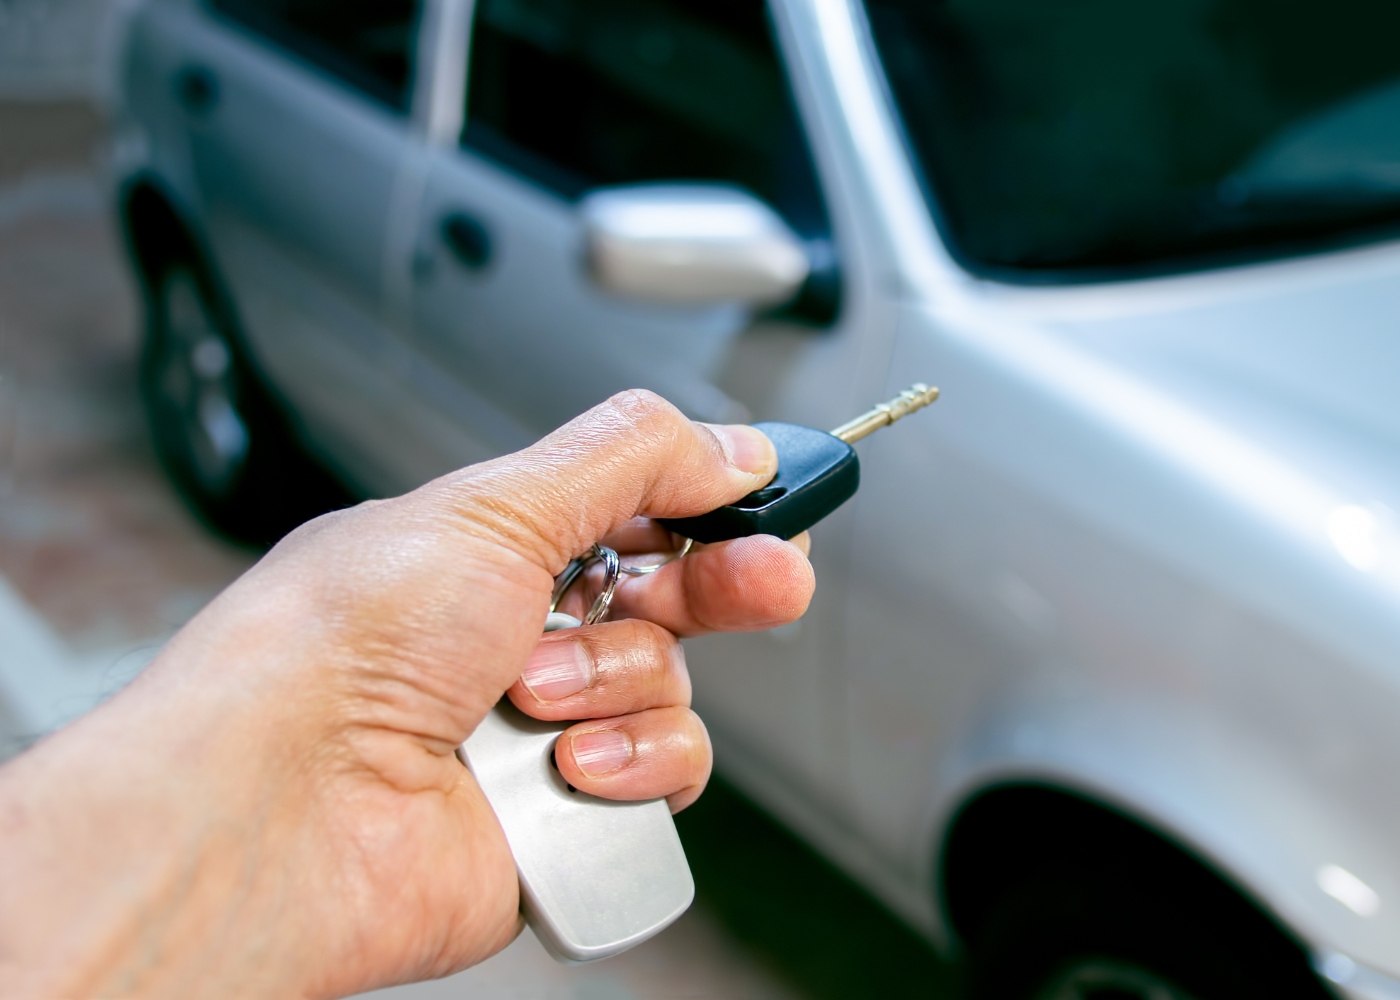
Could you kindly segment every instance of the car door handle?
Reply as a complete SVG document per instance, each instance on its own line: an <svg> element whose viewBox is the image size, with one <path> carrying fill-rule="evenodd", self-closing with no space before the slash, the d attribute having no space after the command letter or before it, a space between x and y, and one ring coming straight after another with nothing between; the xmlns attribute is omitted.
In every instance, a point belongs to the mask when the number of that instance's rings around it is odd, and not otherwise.
<svg viewBox="0 0 1400 1000"><path fill-rule="evenodd" d="M217 105L219 97L219 86L218 79L213 72L202 66L187 66L178 71L175 80L175 95L182 107L191 114L201 116L207 114Z"/></svg>
<svg viewBox="0 0 1400 1000"><path fill-rule="evenodd" d="M478 219L462 212L453 212L442 218L440 230L443 241L462 265L471 269L481 269L489 263L492 255L492 243L489 231Z"/></svg>

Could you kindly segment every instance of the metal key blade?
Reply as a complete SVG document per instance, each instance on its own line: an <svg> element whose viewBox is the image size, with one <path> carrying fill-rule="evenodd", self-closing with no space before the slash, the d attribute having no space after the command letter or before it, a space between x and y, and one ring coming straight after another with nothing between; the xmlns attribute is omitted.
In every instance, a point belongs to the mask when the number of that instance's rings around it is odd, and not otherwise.
<svg viewBox="0 0 1400 1000"><path fill-rule="evenodd" d="M888 402L879 404L867 412L829 432L848 444L852 444L914 412L931 404L939 398L940 389L916 382L910 389L905 390Z"/></svg>

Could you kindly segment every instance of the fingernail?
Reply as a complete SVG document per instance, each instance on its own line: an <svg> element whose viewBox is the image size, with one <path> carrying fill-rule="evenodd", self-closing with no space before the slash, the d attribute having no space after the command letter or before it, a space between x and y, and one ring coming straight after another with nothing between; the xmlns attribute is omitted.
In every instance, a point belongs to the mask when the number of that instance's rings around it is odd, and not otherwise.
<svg viewBox="0 0 1400 1000"><path fill-rule="evenodd" d="M591 678L592 664L581 643L574 641L541 642L534 650L521 676L522 681L535 697L543 701L555 701L575 694L587 688Z"/></svg>
<svg viewBox="0 0 1400 1000"><path fill-rule="evenodd" d="M576 764L586 776L595 777L617 770L629 762L633 754L632 742L626 734L615 730L606 730L585 733L572 737L571 747Z"/></svg>
<svg viewBox="0 0 1400 1000"><path fill-rule="evenodd" d="M746 425L708 425L720 440L730 463L742 471L756 475L768 474L774 471L776 464L776 455L773 444L761 431Z"/></svg>

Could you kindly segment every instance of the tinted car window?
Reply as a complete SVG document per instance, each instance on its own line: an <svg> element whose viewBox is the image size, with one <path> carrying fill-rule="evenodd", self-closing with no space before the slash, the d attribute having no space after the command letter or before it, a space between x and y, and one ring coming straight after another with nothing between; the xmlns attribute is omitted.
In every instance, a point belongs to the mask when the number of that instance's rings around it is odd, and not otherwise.
<svg viewBox="0 0 1400 1000"><path fill-rule="evenodd" d="M421 0L211 0L212 7L263 35L321 69L390 107L406 111L410 97L413 45Z"/></svg>
<svg viewBox="0 0 1400 1000"><path fill-rule="evenodd" d="M725 181L745 187L779 210L796 230L808 236L823 234L828 225L809 156L763 3L756 0L481 0L473 33L464 142L571 198L594 186L656 181Z"/></svg>
<svg viewBox="0 0 1400 1000"><path fill-rule="evenodd" d="M1234 259L1263 257L1395 234L1400 226L1400 6L1386 0L1338 0L1328 5L1286 0L866 0L872 30L914 152L922 165L948 241L971 267L1012 277L1093 275L1122 270L1166 270Z"/></svg>

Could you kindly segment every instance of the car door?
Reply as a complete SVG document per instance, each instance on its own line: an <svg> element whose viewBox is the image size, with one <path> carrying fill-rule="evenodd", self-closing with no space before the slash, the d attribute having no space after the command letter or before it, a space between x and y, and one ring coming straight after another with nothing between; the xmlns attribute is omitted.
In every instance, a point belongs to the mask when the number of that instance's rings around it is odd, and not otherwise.
<svg viewBox="0 0 1400 1000"><path fill-rule="evenodd" d="M649 305L610 296L592 285L585 270L577 199L594 187L663 181L723 181L744 187L776 207L799 233L813 234L824 225L812 176L761 3L706 5L631 0L483 0L474 6L463 126L458 147L441 150L428 167L413 295L419 345L474 392L538 434L624 388L656 389L695 417L712 420L740 419L745 411L715 385L727 349L749 324L747 312L733 305L690 307ZM796 158L798 168L784 174L785 158Z"/></svg>
<svg viewBox="0 0 1400 1000"><path fill-rule="evenodd" d="M694 417L712 421L783 418L835 425L850 415L858 332L850 319L835 320L830 222L768 11L761 1L695 3L670 0L479 0L473 11L460 140L432 152L424 166L423 206L410 283L418 346L469 395L506 423L540 434L621 389L640 386L658 391ZM785 317L755 318L737 306L686 307L645 304L610 296L593 285L584 265L578 198L594 188L651 182L724 182L742 187L767 202L806 242L820 273ZM839 612L833 611L781 633L690 644L698 703L733 763L762 765L788 785L834 793L838 749L825 671L838 651ZM829 548L822 558L828 597L840 593L839 557Z"/></svg>
<svg viewBox="0 0 1400 1000"><path fill-rule="evenodd" d="M329 0L208 0L204 11L191 10L171 84L186 115L190 156L200 196L204 230L221 277L228 285L253 354L317 446L364 489L405 489L441 469L429 443L404 449L403 440L423 439L419 410L403 376L402 345L384 319L381 281L398 176L413 127L409 116L420 0L333 2Z"/></svg>

